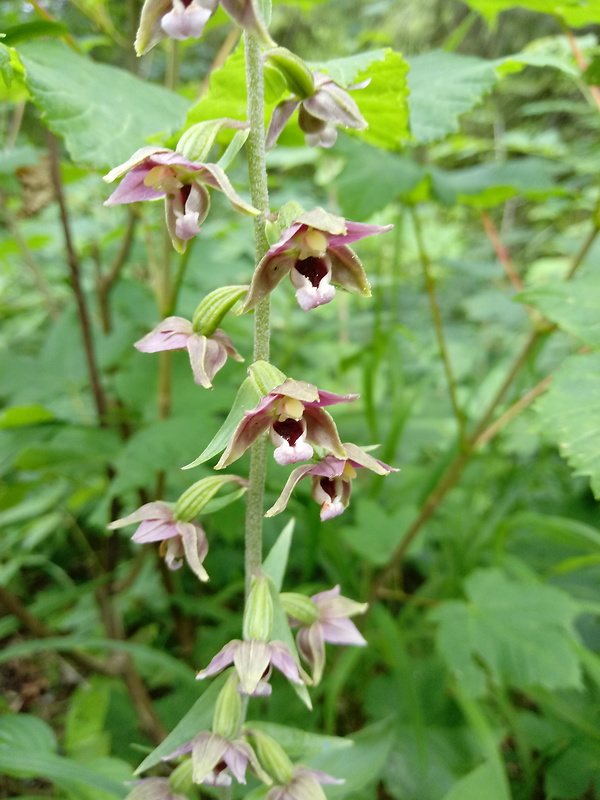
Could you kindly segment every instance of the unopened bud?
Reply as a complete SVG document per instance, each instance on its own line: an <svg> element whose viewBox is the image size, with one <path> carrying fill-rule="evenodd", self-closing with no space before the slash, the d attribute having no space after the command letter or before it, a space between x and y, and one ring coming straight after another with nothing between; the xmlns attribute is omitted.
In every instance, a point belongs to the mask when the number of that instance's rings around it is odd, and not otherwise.
<svg viewBox="0 0 600 800"><path fill-rule="evenodd" d="M289 783L293 777L294 773L294 766L282 747L271 737L256 729L252 729L250 732L255 744L255 751L262 766L273 778L276 783L281 785L285 785Z"/></svg>
<svg viewBox="0 0 600 800"><path fill-rule="evenodd" d="M248 286L226 286L209 293L200 303L193 314L192 325L195 333L209 337L214 333L224 317L228 313L238 300L246 294Z"/></svg>
<svg viewBox="0 0 600 800"><path fill-rule="evenodd" d="M191 758L185 758L173 771L169 777L169 788L172 793L177 795L189 793L194 785L192 777L193 769L193 763Z"/></svg>
<svg viewBox="0 0 600 800"><path fill-rule="evenodd" d="M219 133L226 128L233 129L244 129L248 127L248 123L226 118L203 121L191 126L180 138L176 146L176 151L191 161L205 161Z"/></svg>
<svg viewBox="0 0 600 800"><path fill-rule="evenodd" d="M232 739L237 735L242 717L242 700L238 690L239 678L236 671L232 670L227 681L221 690L217 698L213 715L213 720L212 729L214 733L218 734L227 739Z"/></svg>
<svg viewBox="0 0 600 800"><path fill-rule="evenodd" d="M284 77L289 90L293 94L302 99L308 98L314 94L315 90L315 83L312 73L304 61L295 54L283 47L278 47L267 52L266 56L270 63L274 65L281 73Z"/></svg>
<svg viewBox="0 0 600 800"><path fill-rule="evenodd" d="M190 522L195 519L223 485L233 482L237 483L242 486L247 486L247 480L235 475L220 475L218 476L212 476L199 480L186 490L179 498L175 504L174 509L174 515L177 521Z"/></svg>
<svg viewBox="0 0 600 800"><path fill-rule="evenodd" d="M283 607L287 615L298 621L305 626L311 625L319 620L319 610L315 603L307 596L297 593L280 593L280 599Z"/></svg>
<svg viewBox="0 0 600 800"><path fill-rule="evenodd" d="M273 603L267 577L262 575L258 577L253 577L250 592L245 606L243 624L243 640L252 640L269 641L273 622Z"/></svg>
<svg viewBox="0 0 600 800"><path fill-rule="evenodd" d="M285 375L273 365L265 361L257 361L250 366L248 370L249 375L262 395L269 394L275 388L283 383L286 379Z"/></svg>

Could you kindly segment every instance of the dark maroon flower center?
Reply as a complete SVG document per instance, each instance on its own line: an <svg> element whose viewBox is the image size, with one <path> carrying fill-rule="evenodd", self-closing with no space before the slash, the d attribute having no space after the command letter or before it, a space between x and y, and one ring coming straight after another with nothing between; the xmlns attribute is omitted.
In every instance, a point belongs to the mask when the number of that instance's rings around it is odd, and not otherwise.
<svg viewBox="0 0 600 800"><path fill-rule="evenodd" d="M308 279L314 287L318 287L323 279L328 273L328 268L324 258L311 256L305 259L296 261L295 269L302 275Z"/></svg>
<svg viewBox="0 0 600 800"><path fill-rule="evenodd" d="M187 8L190 6L193 1L194 0L182 0L184 7Z"/></svg>
<svg viewBox="0 0 600 800"><path fill-rule="evenodd" d="M304 431L304 427L301 421L289 418L285 420L275 422L273 428L276 433L288 442L290 446L294 446L299 438L301 437Z"/></svg>
<svg viewBox="0 0 600 800"><path fill-rule="evenodd" d="M324 492L330 497L332 501L336 498L336 484L335 480L330 478L322 477L320 481L320 485Z"/></svg>

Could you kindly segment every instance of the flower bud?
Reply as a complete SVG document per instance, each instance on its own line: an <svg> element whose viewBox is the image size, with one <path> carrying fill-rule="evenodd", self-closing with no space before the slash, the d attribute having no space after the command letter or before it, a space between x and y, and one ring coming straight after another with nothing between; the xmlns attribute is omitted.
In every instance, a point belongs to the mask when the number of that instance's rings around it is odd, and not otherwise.
<svg viewBox="0 0 600 800"><path fill-rule="evenodd" d="M302 99L305 99L313 95L315 91L315 85L313 76L310 70L303 60L287 49L283 47L278 47L269 51L265 54L268 60L279 70L286 80L287 86L291 93Z"/></svg>
<svg viewBox="0 0 600 800"><path fill-rule="evenodd" d="M287 615L293 618L305 626L311 625L319 620L319 610L315 603L310 598L298 593L280 593L280 599L283 607Z"/></svg>
<svg viewBox="0 0 600 800"><path fill-rule="evenodd" d="M245 606L243 624L243 637L245 641L252 640L269 641L273 622L273 603L267 577L262 575L258 577L253 577L250 592Z"/></svg>
<svg viewBox="0 0 600 800"><path fill-rule="evenodd" d="M228 286L222 287L208 294L200 303L194 313L192 321L193 331L200 335L209 337L213 334L226 314L240 298L246 294L248 286Z"/></svg>
<svg viewBox="0 0 600 800"><path fill-rule="evenodd" d="M203 121L193 125L182 134L176 146L176 151L191 161L197 161L202 162L207 160L210 151L219 133L226 128L239 130L249 128L248 123L227 118L219 118L219 119Z"/></svg>
<svg viewBox="0 0 600 800"><path fill-rule="evenodd" d="M238 690L239 678L236 671L232 670L227 681L221 690L217 698L213 715L212 731L227 739L233 739L238 731L242 717L242 700Z"/></svg>
<svg viewBox="0 0 600 800"><path fill-rule="evenodd" d="M252 729L250 732L255 744L255 751L262 766L273 778L276 783L282 785L288 784L294 776L294 766L282 747L271 737L256 729Z"/></svg>
<svg viewBox="0 0 600 800"><path fill-rule="evenodd" d="M175 504L174 509L174 516L177 521L190 522L195 519L222 486L228 483L235 482L242 486L247 486L247 480L235 475L220 475L218 476L212 476L199 480L186 490L179 498Z"/></svg>
<svg viewBox="0 0 600 800"><path fill-rule="evenodd" d="M274 389L282 384L286 379L285 375L273 365L265 361L257 361L250 366L248 370L250 377L259 391L261 395L267 395Z"/></svg>
<svg viewBox="0 0 600 800"><path fill-rule="evenodd" d="M194 786L192 777L193 769L193 763L191 758L185 758L173 771L169 777L169 790L175 794L187 794Z"/></svg>

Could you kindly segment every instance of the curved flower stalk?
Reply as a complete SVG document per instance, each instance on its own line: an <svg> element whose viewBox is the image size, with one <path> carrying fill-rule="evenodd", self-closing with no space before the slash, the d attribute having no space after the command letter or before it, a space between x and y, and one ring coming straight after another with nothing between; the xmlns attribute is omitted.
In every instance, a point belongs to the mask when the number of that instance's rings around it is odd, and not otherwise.
<svg viewBox="0 0 600 800"><path fill-rule="evenodd" d="M310 598L315 607L317 619L309 624L303 624L292 615L289 622L293 625L300 625L296 640L299 652L302 657L311 668L313 685L318 685L321 680L325 663L325 642L341 645L365 646L367 642L349 617L367 612L368 604L359 603L340 595L340 585L336 585L333 589L315 594ZM282 601L285 608L288 595L282 595Z"/></svg>
<svg viewBox="0 0 600 800"><path fill-rule="evenodd" d="M336 293L333 283L350 292L369 297L371 293L370 286L359 258L348 245L363 238L389 231L393 226L371 225L349 221L317 207L310 211L302 213L282 232L278 241L271 246L256 268L246 300L238 314L253 310L289 273L300 307L305 311L330 302Z"/></svg>
<svg viewBox="0 0 600 800"><path fill-rule="evenodd" d="M255 409L246 411L216 467L220 470L235 461L266 431L270 432L271 439L276 448L274 454L275 459L281 466L309 459L313 456L313 445L319 446L341 458L345 458L346 454L340 440L334 421L323 408L333 404L351 402L357 399L359 394L343 395L321 391L312 384L288 379L261 399Z"/></svg>
<svg viewBox="0 0 600 800"><path fill-rule="evenodd" d="M179 40L201 37L207 22L217 9L220 0L145 0L135 42L135 49L138 56L143 55L162 40L168 37ZM255 0L221 0L222 7L237 24L245 29L253 32L266 47L274 44L266 29Z"/></svg>
<svg viewBox="0 0 600 800"><path fill-rule="evenodd" d="M203 336L195 331L192 323L184 318L176 317L168 317L159 324L155 329L133 345L141 352L148 353L169 350L187 349L189 356L195 383L205 388L212 389L212 381L215 375L224 365L228 357L240 362L245 361L235 348L228 335L222 329L217 329L209 336Z"/></svg>
<svg viewBox="0 0 600 800"><path fill-rule="evenodd" d="M308 146L319 146L330 149L337 140L336 125L362 131L369 126L348 91L337 84L325 73L313 71L311 75L312 79L312 93L305 97L295 96L280 103L274 110L267 133L266 146L268 150L274 146L282 131L296 109L299 108L298 121L300 128L305 134L305 141ZM349 90L364 89L368 84L368 80L350 87Z"/></svg>
<svg viewBox="0 0 600 800"><path fill-rule="evenodd" d="M373 457L353 443L343 443L347 458L341 459L333 455L327 455L319 463L303 465L293 470L281 494L274 505L264 515L268 517L274 516L284 511L295 487L299 481L308 476L312 477L312 496L321 507L320 517L323 522L342 514L349 505L353 480L356 476L356 469L366 468L379 475L383 476L400 471Z"/></svg>
<svg viewBox="0 0 600 800"><path fill-rule="evenodd" d="M210 197L207 186L223 192L235 210L255 217L259 212L242 199L235 191L224 171L216 164L190 161L181 154L165 148L148 146L140 149L127 161L111 170L103 179L108 183L120 177L125 176L117 188L103 204L107 206L164 198L167 227L174 247L179 252L184 252L187 240L193 238L200 230L200 226L207 216L210 208Z"/></svg>
<svg viewBox="0 0 600 800"><path fill-rule="evenodd" d="M246 773L248 769L258 778L265 783L271 783L269 776L263 771L251 746L242 738L229 738L210 731L203 731L188 742L178 748L162 760L168 760L191 753L192 763L192 779L194 783L215 786L228 786L232 784L232 776L240 784L246 784Z"/></svg>
<svg viewBox="0 0 600 800"><path fill-rule="evenodd" d="M303 684L297 665L288 647L283 642L275 641L270 642L253 639L243 641L235 639L231 641L214 657L206 668L197 674L197 679L201 680L212 675L217 674L230 665L234 663L240 682L240 689L243 694L253 696L271 665L279 670L289 680L299 685ZM260 694L269 694L264 691Z"/></svg>

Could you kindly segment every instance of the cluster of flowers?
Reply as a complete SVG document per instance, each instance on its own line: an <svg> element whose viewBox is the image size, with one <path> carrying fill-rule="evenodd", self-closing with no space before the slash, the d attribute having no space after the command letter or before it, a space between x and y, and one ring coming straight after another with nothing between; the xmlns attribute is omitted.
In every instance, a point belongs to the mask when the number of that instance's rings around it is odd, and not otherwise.
<svg viewBox="0 0 600 800"><path fill-rule="evenodd" d="M192 740L176 747L165 760L180 759L170 778L152 777L137 782L127 800L183 800L192 783L227 787L233 780L245 784L247 770L270 787L266 800L326 800L321 785L343 782L325 773L292 763L279 744L258 728L245 728L242 696L265 696L271 693L270 676L274 667L296 686L319 684L325 663L325 643L363 646L366 642L350 618L368 607L340 595L340 586L308 597L298 593L281 593L276 597L296 631L296 648L309 673L284 642L272 637L275 587L264 574L252 575L252 586L244 610L243 638L228 642L197 677L201 679L226 671L227 678L217 698L211 730L199 732ZM143 353L187 349L195 383L208 389L228 357L243 361L227 334L218 325L239 300L243 301L237 313L251 312L288 274L300 306L305 312L332 301L338 288L369 297L370 287L361 262L349 245L365 237L383 233L392 227L351 222L317 207L309 211L286 208L266 222L271 245L256 268L249 286L226 286L211 293L199 305L191 321L171 315L134 345ZM225 468L241 457L260 436L269 433L278 465L296 465L275 504L265 513L268 517L283 512L298 481L311 477L313 499L319 504L321 521L332 519L346 510L357 468L384 475L396 470L352 443L343 443L327 407L356 400L358 396L323 391L312 384L284 377L282 381L261 396L255 408L245 410L215 469ZM174 151L161 147L144 147L106 176L107 181L124 178L105 204L112 205L164 198L167 227L175 250L184 252L188 241L198 234L210 207L209 188L223 192L235 210L251 216L259 213L236 192L220 165L196 160L188 130ZM296 110L308 144L330 147L336 142L336 125L362 130L367 124L349 93L324 74L310 71L302 61L271 41L254 0L222 0L223 9L240 25L253 33L267 49L264 56L280 69L292 94L275 109L266 137L271 148ZM151 502L109 525L112 530L138 522L132 541L139 543L158 542L169 569L179 569L185 559L201 582L210 579L204 565L208 550L207 537L198 519L216 493L228 483L237 489L232 497L244 491L248 482L239 476L222 474L197 481L175 503ZM139 56L164 38L199 37L219 0L145 0L136 45ZM224 126L243 128L246 124L223 119Z"/></svg>

